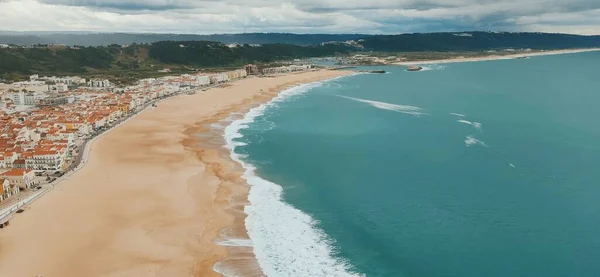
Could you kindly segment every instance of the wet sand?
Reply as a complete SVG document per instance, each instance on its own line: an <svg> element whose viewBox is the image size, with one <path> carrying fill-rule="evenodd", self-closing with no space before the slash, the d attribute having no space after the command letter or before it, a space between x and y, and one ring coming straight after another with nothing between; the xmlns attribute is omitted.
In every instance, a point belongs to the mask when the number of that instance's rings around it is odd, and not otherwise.
<svg viewBox="0 0 600 277"><path fill-rule="evenodd" d="M64 181L13 219L9 227L0 231L0 276L143 276L221 276L212 269L216 262L221 261L220 267L250 276L262 275L250 247L226 247L216 244L222 235L246 238L243 209L249 188L241 177L241 167L230 160L228 151L223 148L222 132L207 126L225 119L232 113L243 113L252 107L269 100L283 89L302 83L318 81L349 74L343 71L318 71L268 78L249 78L231 83L228 87L213 89L193 95L182 95L160 102L156 108L150 108L95 141L89 158L85 167Z"/></svg>

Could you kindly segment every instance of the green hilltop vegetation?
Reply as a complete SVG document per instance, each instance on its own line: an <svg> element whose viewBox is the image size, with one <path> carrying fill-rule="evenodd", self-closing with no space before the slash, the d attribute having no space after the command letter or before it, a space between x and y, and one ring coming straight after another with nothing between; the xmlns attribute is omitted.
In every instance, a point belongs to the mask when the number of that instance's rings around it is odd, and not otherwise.
<svg viewBox="0 0 600 277"><path fill-rule="evenodd" d="M112 45L95 47L38 45L31 47L16 47L0 49L0 78L8 80L15 80L34 73L53 75L69 75L67 74L120 76L127 75L146 75L168 66L176 72L190 72L197 68L204 69L215 69L231 67L238 67L248 63L270 63L285 60L313 57L330 56L349 53L350 48L344 45L336 44L330 44L311 46L303 46L288 44L266 44L258 46L242 45L235 47L229 47L219 42L193 41L178 42L174 41L164 41L151 44L133 44L128 46Z"/></svg>
<svg viewBox="0 0 600 277"><path fill-rule="evenodd" d="M164 41L151 44L148 49L150 58L168 64L177 64L201 67L215 67L227 65L241 65L254 62L263 63L302 58L330 56L338 54L347 54L351 49L345 45L335 44L330 44L311 46L303 46L288 44L265 44L258 46L251 46L247 44L231 48L218 42L174 42Z"/></svg>

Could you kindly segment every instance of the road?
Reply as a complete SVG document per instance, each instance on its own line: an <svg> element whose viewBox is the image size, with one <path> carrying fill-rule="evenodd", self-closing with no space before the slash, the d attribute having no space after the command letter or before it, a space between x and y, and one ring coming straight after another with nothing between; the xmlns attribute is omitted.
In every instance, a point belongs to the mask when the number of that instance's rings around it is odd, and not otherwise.
<svg viewBox="0 0 600 277"><path fill-rule="evenodd" d="M23 208L30 204L58 185L61 181L66 179L76 172L84 167L85 163L88 158L95 140L101 137L120 125L124 122L136 116L154 104L168 98L189 92L187 91L181 91L181 92L159 98L149 102L144 107L136 108L134 112L130 113L125 117L117 121L110 124L109 127L95 132L89 139L85 140L82 145L78 147L78 153L76 158L66 170L64 175L58 178L50 184L42 185L42 189L27 197L5 208L0 210L0 225L8 221L15 215L18 210ZM200 88L194 90L200 90Z"/></svg>

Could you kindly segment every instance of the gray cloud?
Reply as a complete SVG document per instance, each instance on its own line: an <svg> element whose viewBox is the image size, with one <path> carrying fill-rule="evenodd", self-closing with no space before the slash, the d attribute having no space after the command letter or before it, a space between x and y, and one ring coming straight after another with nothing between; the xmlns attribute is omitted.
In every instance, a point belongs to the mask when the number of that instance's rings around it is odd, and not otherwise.
<svg viewBox="0 0 600 277"><path fill-rule="evenodd" d="M235 32L292 32L315 33L349 32L356 33L392 33L469 30L546 31L592 34L600 34L600 1L594 0L383 0L165 0L0 0L0 28L8 30L63 30L200 33Z"/></svg>
<svg viewBox="0 0 600 277"><path fill-rule="evenodd" d="M183 9L195 7L194 2L180 1L158 1L154 0L146 1L140 1L132 0L128 1L110 0L99 1L95 0L41 0L40 2L53 5L74 6L88 7L92 8L130 11L141 10L153 10L155 11L177 9Z"/></svg>

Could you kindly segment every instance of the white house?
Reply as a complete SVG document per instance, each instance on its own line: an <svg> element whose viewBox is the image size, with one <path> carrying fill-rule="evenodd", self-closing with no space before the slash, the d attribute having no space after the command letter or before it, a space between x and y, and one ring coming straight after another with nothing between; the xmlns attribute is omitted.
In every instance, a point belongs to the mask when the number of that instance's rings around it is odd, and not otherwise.
<svg viewBox="0 0 600 277"><path fill-rule="evenodd" d="M34 186L35 182L35 174L32 170L22 169L12 169L0 174L0 178L8 179L10 185L14 185L22 189L28 189Z"/></svg>
<svg viewBox="0 0 600 277"><path fill-rule="evenodd" d="M4 178L0 178L0 202L1 202L18 193L20 189L16 186L11 186L11 185L9 180Z"/></svg>
<svg viewBox="0 0 600 277"><path fill-rule="evenodd" d="M8 152L0 154L0 168L8 168L12 167L13 163L17 158L18 160L18 154L15 152L9 153L11 152Z"/></svg>

